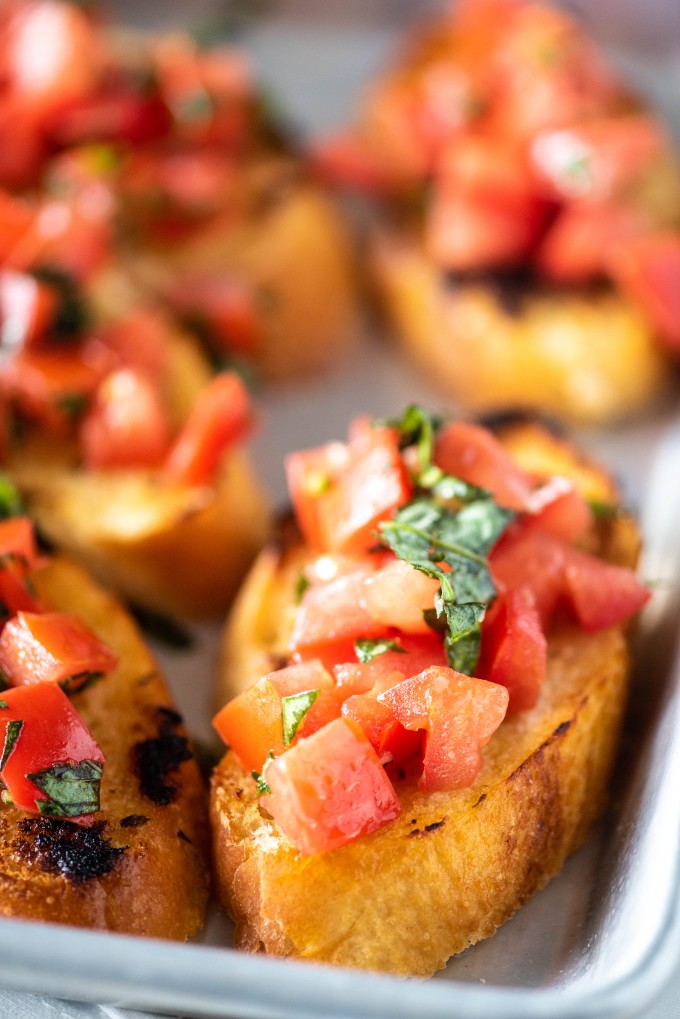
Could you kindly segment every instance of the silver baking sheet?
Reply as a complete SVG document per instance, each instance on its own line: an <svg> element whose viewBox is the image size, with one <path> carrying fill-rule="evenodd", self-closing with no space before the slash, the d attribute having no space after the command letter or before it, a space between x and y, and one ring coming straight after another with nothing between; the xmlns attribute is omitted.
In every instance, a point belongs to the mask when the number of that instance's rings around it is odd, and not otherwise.
<svg viewBox="0 0 680 1019"><path fill-rule="evenodd" d="M638 422L609 431L575 436L608 461L619 476L628 502L642 512L646 546L643 570L656 589L640 628L631 706L610 813L560 875L494 936L455 958L432 981L412 981L238 954L231 949L231 925L215 910L201 939L183 945L6 920L0 922L0 987L184 1016L226 1016L244 1019L398 1019L418 1015L428 1019L623 1019L641 1014L680 960L680 458L680 401L676 398ZM290 0L285 7L247 24L245 37L266 80L301 124L312 131L327 123L342 122L361 82L393 46L397 26L432 5L379 0L319 4ZM391 414L408 402L421 401L436 410L448 407L445 396L396 356L386 339L368 326L335 374L314 382L261 392L262 426L251 446L261 477L275 503L285 498L282 459L286 451L343 435L348 418L356 413ZM580 0L597 31L616 47L616 57L671 114L680 108L680 8L675 1ZM197 645L188 653L157 649L192 731L201 739L210 739L211 689L219 627L196 628ZM114 6L137 22L182 21L188 6L170 1L140 5L127 0ZM194 0L191 17L214 18L220 6L212 0Z"/></svg>

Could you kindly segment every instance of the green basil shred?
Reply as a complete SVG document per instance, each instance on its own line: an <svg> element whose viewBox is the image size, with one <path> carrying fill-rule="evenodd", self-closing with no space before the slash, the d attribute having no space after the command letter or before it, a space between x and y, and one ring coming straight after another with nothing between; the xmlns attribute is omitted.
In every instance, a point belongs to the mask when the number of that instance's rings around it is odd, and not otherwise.
<svg viewBox="0 0 680 1019"><path fill-rule="evenodd" d="M303 720L320 693L319 688L296 693L282 698L282 718L283 740L284 746L290 746Z"/></svg>
<svg viewBox="0 0 680 1019"><path fill-rule="evenodd" d="M364 664L368 663L378 656L390 651L404 654L406 652L404 648L400 647L396 640L385 638L379 638L377 639L359 639L354 642L354 648L358 661Z"/></svg>

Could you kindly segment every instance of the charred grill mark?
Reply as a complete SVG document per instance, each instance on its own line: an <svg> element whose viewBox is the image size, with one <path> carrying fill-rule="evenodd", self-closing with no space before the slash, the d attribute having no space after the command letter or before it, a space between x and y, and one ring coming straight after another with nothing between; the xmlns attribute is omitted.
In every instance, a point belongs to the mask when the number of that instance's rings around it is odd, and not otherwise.
<svg viewBox="0 0 680 1019"><path fill-rule="evenodd" d="M530 757L523 761L513 773L508 776L508 782L512 781L518 777L535 760L540 761L543 756L545 750L555 741L562 738L571 727L575 718L564 720L560 723L550 736L536 749Z"/></svg>
<svg viewBox="0 0 680 1019"><path fill-rule="evenodd" d="M433 822L423 827L425 828L416 828L408 833L408 837L424 837L434 831L444 826L446 822L446 817L436 822ZM415 823L414 819L411 823Z"/></svg>
<svg viewBox="0 0 680 1019"><path fill-rule="evenodd" d="M116 848L102 835L107 823L100 821L87 828L62 820L40 817L20 819L18 826L24 837L16 839L12 846L34 866L38 864L44 871L60 874L78 884L100 877L112 871L127 847Z"/></svg>
<svg viewBox="0 0 680 1019"><path fill-rule="evenodd" d="M191 759L192 754L186 737L172 731L183 723L181 716L171 708L160 707L156 709L159 717L159 733L157 737L143 740L135 744L132 751L133 763L133 770L138 779L141 794L159 806L167 806L175 800L178 794L178 786L169 780L169 776L178 770L182 763Z"/></svg>
<svg viewBox="0 0 680 1019"><path fill-rule="evenodd" d="M140 827L149 822L150 818L144 815L138 814L132 814L121 819L120 826L124 828L135 828Z"/></svg>
<svg viewBox="0 0 680 1019"><path fill-rule="evenodd" d="M486 793L482 793L477 800L472 806L473 809L478 806L486 799L487 795Z"/></svg>

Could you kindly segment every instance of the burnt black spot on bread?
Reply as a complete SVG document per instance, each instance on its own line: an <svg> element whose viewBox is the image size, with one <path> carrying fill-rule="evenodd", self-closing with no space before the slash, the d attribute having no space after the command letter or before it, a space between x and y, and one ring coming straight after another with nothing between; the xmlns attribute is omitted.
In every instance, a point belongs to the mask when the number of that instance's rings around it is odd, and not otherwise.
<svg viewBox="0 0 680 1019"><path fill-rule="evenodd" d="M150 818L144 815L138 814L132 814L121 819L120 826L126 828L135 828L140 827L149 822Z"/></svg>
<svg viewBox="0 0 680 1019"><path fill-rule="evenodd" d="M23 837L14 840L14 848L33 866L38 866L49 873L58 873L77 883L101 877L111 871L125 851L125 847L121 848L114 847L104 836L105 822L100 821L86 827L53 818L35 817L21 819L17 825Z"/></svg>
<svg viewBox="0 0 680 1019"><path fill-rule="evenodd" d="M167 806L176 799L179 791L177 785L170 780L169 776L176 772L183 762L190 760L193 756L186 737L174 731L183 722L181 716L171 708L161 707L156 709L159 717L159 729L157 737L143 740L133 746L133 770L138 779L141 794L159 806Z"/></svg>
<svg viewBox="0 0 680 1019"><path fill-rule="evenodd" d="M444 818L439 821L433 822L424 826L422 829L418 828L414 829L408 833L408 837L423 837L444 826L446 822L446 818Z"/></svg>

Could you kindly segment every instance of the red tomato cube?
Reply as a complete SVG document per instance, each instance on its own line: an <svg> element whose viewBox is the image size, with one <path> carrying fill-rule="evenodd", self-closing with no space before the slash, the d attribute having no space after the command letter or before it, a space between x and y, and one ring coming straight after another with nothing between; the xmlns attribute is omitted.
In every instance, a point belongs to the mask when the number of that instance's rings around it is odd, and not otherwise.
<svg viewBox="0 0 680 1019"><path fill-rule="evenodd" d="M94 678L111 671L117 665L117 656L79 617L71 613L20 611L6 623L0 635L0 669L13 686L47 683L57 683L66 689L77 690Z"/></svg>
<svg viewBox="0 0 680 1019"><path fill-rule="evenodd" d="M547 644L533 592L524 586L499 597L482 624L482 649L476 672L482 678L505 687L509 693L508 712L527 710L535 704L546 676L547 662Z"/></svg>
<svg viewBox="0 0 680 1019"><path fill-rule="evenodd" d="M396 818L402 812L399 800L373 748L359 726L347 718L340 718L331 722L281 756L270 761L265 768L264 777L272 793L261 796L262 805L273 817L286 837L298 851L304 854L320 853L340 847L358 837L377 830Z"/></svg>

